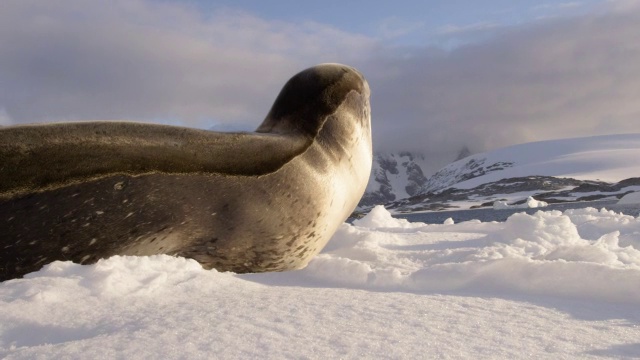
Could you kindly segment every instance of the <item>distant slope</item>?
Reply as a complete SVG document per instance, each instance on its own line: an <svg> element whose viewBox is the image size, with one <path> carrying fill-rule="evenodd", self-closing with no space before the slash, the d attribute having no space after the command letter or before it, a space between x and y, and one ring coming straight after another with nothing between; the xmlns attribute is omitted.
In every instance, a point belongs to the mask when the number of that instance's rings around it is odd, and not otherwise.
<svg viewBox="0 0 640 360"><path fill-rule="evenodd" d="M362 209L368 207L414 196L422 193L427 182L428 176L432 174L444 164L441 158L432 158L419 152L403 151L396 152L378 152L374 153L371 175L365 193L359 205ZM451 161L461 159L472 154L466 146L461 149L456 157L451 157Z"/></svg>
<svg viewBox="0 0 640 360"><path fill-rule="evenodd" d="M422 170L426 166L424 154L403 151L398 153L378 153L374 154L371 176L364 196L360 203L361 206L368 206L385 203L419 194L427 180Z"/></svg>
<svg viewBox="0 0 640 360"><path fill-rule="evenodd" d="M480 185L494 182L504 179L531 176L549 176L582 180L598 180L606 182L616 182L627 178L640 177L640 134L623 134L534 142L512 146L470 156L452 163L441 169L428 180L422 189L422 193L437 192L452 187L460 189L471 189Z"/></svg>

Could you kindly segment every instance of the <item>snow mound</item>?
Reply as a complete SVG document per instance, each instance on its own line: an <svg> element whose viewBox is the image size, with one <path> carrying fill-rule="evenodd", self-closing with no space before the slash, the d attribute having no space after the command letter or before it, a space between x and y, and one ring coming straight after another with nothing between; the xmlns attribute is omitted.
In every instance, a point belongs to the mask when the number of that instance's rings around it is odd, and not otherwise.
<svg viewBox="0 0 640 360"><path fill-rule="evenodd" d="M304 269L290 272L241 275L204 270L195 261L166 255L143 257L116 256L89 266L57 261L26 277L0 283L0 358L22 359L45 358L161 358L165 359L215 358L412 358L418 353L430 358L457 356L464 358L518 358L524 353L536 358L632 357L638 354L636 325L640 323L640 224L640 219L604 210L591 209L514 214L505 223L472 221L429 225L395 219L381 206L353 225L343 223L325 249Z"/></svg>
<svg viewBox="0 0 640 360"><path fill-rule="evenodd" d="M640 191L636 192L633 192L628 194L624 196L619 200L617 204L620 205L631 205L640 204Z"/></svg>
<svg viewBox="0 0 640 360"><path fill-rule="evenodd" d="M384 208L375 209L375 217L388 219L374 232L359 226L344 225L334 236L327 251L315 258L303 272L306 276L327 285L331 284L369 289L419 292L423 293L461 291L468 292L548 295L561 297L584 298L640 304L640 288L628 285L640 282L640 220L605 210L599 211L592 208L579 210L540 212L530 215L523 213L514 214L504 223L487 223L471 222L437 225L416 224L411 232L403 223L394 229Z"/></svg>
<svg viewBox="0 0 640 360"><path fill-rule="evenodd" d="M372 229L383 228L410 228L415 226L405 219L399 219L393 218L390 212L385 209L383 205L377 205L366 215L363 218L352 221L354 225L364 228Z"/></svg>
<svg viewBox="0 0 640 360"><path fill-rule="evenodd" d="M80 287L80 292L96 297L102 298L147 295L153 294L158 290L178 284L193 278L203 271L202 267L195 260L164 255L155 255L146 257L126 256L116 256L106 259L99 260L96 264L89 266L84 266L70 262L57 261L44 266L40 271L25 275L25 278L36 282L44 283L53 279L66 279L70 282L77 283ZM77 296L77 290L69 296Z"/></svg>
<svg viewBox="0 0 640 360"><path fill-rule="evenodd" d="M504 223L471 221L458 223L446 221L442 224L411 223L404 219L395 219L383 206L377 206L368 214L351 225L343 224L323 251L303 270L277 274L282 278L329 286L428 293L467 292L546 295L564 297L593 299L640 304L640 287L628 285L640 282L640 220L631 216L591 208L575 210L514 214ZM5 282L0 287L17 281L24 289L12 295L0 292L0 299L30 297L35 294L53 301L63 301L82 296L102 299L120 297L154 296L174 286L213 276L214 271L204 271L196 261L163 255L145 257L116 256L88 266L58 261L46 266L40 271L27 275L25 279ZM69 294L48 291L53 286L76 286Z"/></svg>

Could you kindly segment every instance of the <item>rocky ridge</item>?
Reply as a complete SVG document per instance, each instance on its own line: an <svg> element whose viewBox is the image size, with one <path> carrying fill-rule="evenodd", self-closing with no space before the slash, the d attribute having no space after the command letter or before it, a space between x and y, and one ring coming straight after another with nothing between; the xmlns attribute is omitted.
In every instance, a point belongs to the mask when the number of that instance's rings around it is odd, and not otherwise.
<svg viewBox="0 0 640 360"><path fill-rule="evenodd" d="M364 207L391 202L403 198L414 196L421 193L427 181L427 177L423 174L424 155L405 151L397 153L378 153L374 154L374 161L370 180L365 193L360 203L359 207Z"/></svg>
<svg viewBox="0 0 640 360"><path fill-rule="evenodd" d="M589 201L611 199L618 199L631 192L640 191L640 178L629 178L616 183L610 183L599 181L591 181L545 176L528 176L504 179L494 182L483 184L471 189L461 189L450 187L439 191L422 193L418 195L385 204L386 208L399 213L430 210L430 211L490 207L496 201L506 201L513 205L521 204L530 196L549 203L555 203L575 201ZM369 208L362 208L363 213Z"/></svg>

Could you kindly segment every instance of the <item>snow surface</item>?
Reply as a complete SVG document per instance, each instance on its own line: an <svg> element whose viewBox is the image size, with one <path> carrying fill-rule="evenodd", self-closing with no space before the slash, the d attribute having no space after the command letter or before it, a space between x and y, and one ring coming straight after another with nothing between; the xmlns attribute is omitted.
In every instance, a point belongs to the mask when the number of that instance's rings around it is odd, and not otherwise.
<svg viewBox="0 0 640 360"><path fill-rule="evenodd" d="M502 148L484 153L476 154L450 164L439 171L439 173L452 175L439 180L439 184L429 184L431 188L443 189L454 184L456 188L465 189L470 189L480 185L508 178L531 176L550 176L572 178L580 180L599 180L607 182L616 182L628 178L640 176L640 164L637 160L640 152L640 133L638 134L624 134L544 141L521 144ZM454 176L471 170L464 167L472 160L483 163L485 167L499 163L513 163L512 166L464 181L456 183Z"/></svg>
<svg viewBox="0 0 640 360"><path fill-rule="evenodd" d="M367 185L366 192L374 192L379 190L381 184L375 181L376 174L383 170L391 188L391 192L396 196L396 200L406 198L412 196L407 191L406 187L411 183L407 167L407 163L414 163L422 170L433 166L423 154L417 153L404 152L397 153L379 153L375 154L372 166L370 179ZM385 160L396 163L396 173L394 173L381 169L379 157L383 157Z"/></svg>
<svg viewBox="0 0 640 360"><path fill-rule="evenodd" d="M640 191L636 191L628 194L622 197L618 202L619 205L631 205L640 204Z"/></svg>
<svg viewBox="0 0 640 360"><path fill-rule="evenodd" d="M325 249L303 270L279 273L237 275L203 270L195 261L167 256L113 257L88 266L59 261L23 278L0 283L0 358L15 359L208 358L294 358L298 359L361 358L629 358L640 357L640 219L604 210L588 209L515 214L505 222L469 222L437 224L414 223L393 218L383 207L376 207L365 217L351 224L343 224Z"/></svg>

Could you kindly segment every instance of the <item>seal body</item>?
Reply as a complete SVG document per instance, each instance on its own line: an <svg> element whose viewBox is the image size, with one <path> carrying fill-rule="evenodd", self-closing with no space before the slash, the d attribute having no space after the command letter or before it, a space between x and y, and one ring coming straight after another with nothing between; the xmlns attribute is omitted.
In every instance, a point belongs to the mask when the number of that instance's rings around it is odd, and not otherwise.
<svg viewBox="0 0 640 360"><path fill-rule="evenodd" d="M338 227L352 212L364 192L370 172L372 157L368 85L360 73L349 67L337 64L322 64L297 74L285 85L267 117L255 133L220 133L158 125L115 122L94 122L8 127L0 130L0 223L0 280L19 277L55 260L67 260L87 264L112 255L139 255L168 254L193 258L207 268L238 272L280 271L304 267L325 245Z"/></svg>

